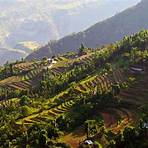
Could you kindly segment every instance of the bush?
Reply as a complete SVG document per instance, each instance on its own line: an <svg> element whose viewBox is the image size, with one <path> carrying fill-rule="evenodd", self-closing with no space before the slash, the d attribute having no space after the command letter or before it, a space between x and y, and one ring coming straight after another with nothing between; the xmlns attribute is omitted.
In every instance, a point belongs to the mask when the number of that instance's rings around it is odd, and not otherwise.
<svg viewBox="0 0 148 148"><path fill-rule="evenodd" d="M20 98L20 102L19 102L21 106L23 106L28 105L30 101L28 97L27 96L23 96Z"/></svg>
<svg viewBox="0 0 148 148"><path fill-rule="evenodd" d="M27 106L26 105L22 107L21 108L21 112L23 116L27 116L31 114L32 114L32 110Z"/></svg>

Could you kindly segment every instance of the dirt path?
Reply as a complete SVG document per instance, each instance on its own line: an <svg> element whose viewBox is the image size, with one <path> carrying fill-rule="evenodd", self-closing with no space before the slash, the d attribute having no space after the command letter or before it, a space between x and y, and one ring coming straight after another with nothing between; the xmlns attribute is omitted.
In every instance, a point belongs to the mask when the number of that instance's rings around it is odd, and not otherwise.
<svg viewBox="0 0 148 148"><path fill-rule="evenodd" d="M126 127L127 127L127 126L131 121L131 119L125 118L120 124L115 127L112 128L112 132L116 133L116 134L120 132L120 131Z"/></svg>
<svg viewBox="0 0 148 148"><path fill-rule="evenodd" d="M67 143L73 148L78 148L80 143L81 142L85 140L86 138L86 133L85 135L84 131L82 127L79 127L78 129L71 133L69 133L62 137L62 140Z"/></svg>
<svg viewBox="0 0 148 148"><path fill-rule="evenodd" d="M104 123L106 127L109 127L116 124L117 122L114 116L106 112L105 112L103 113L102 114L102 118L103 116Z"/></svg>

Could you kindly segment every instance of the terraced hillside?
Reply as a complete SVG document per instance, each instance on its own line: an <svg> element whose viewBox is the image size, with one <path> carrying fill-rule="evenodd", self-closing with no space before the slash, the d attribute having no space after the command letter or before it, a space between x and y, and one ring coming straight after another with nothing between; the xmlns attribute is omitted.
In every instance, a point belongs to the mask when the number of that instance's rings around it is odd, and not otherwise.
<svg viewBox="0 0 148 148"><path fill-rule="evenodd" d="M83 147L86 143L87 140L91 140L94 145L99 142L99 146L105 147L115 146L121 144L131 143L133 141L132 137L136 137L135 143L138 145L147 144L145 139L147 138L146 131L147 120L148 92L148 52L147 48L148 42L148 31L143 31L130 37L126 37L121 41L114 44L104 46L100 49L91 49L87 48L82 45L77 53L69 53L48 59L46 57L39 61L34 61L28 62L22 61L14 63L8 63L2 68L0 68L0 122L0 134L5 136L0 137L0 147L9 147L8 145L15 147L19 146L24 147L30 146L34 147L46 147L48 145L55 147L55 146L68 147L65 143L72 147ZM129 136L126 135L131 135L130 139L127 143ZM9 136L10 142L6 142Z"/></svg>
<svg viewBox="0 0 148 148"><path fill-rule="evenodd" d="M59 116L70 109L74 103L72 100L70 101L66 101L68 102L63 103L60 105L56 107L52 108L48 110L45 110L37 114L34 114L25 118L21 119L15 123L18 125L22 125L23 123L23 125L36 123L45 122L43 121L47 122L51 120L55 120Z"/></svg>
<svg viewBox="0 0 148 148"><path fill-rule="evenodd" d="M140 108L144 105L142 104L147 104L148 102L148 79L146 75L145 78L139 82L137 82L133 85L127 89L120 92L120 97L122 100L123 101L130 104L135 104L135 106L133 107L141 109Z"/></svg>
<svg viewBox="0 0 148 148"><path fill-rule="evenodd" d="M20 89L25 90L23 89L28 89L36 84L35 80L41 80L43 73L47 68L51 69L52 73L56 74L60 74L65 72L71 69L73 65L73 63L81 59L82 57L84 61L88 62L86 61L89 60L85 58L89 56L90 55L86 55L83 57L83 56L79 58L80 57L78 57L74 59L69 59L62 57L64 56L58 57L57 57L51 62L53 63L48 62L48 59L46 62L46 60L34 62L25 62L13 65L14 71L17 71L17 76L11 76L7 78L0 81L0 86L5 87L9 87L13 89Z"/></svg>
<svg viewBox="0 0 148 148"><path fill-rule="evenodd" d="M19 121L15 123L20 125L25 124L32 124L36 122L36 121L39 122L44 121L45 118L45 122L47 117L51 120L54 120L60 116L60 115L69 110L75 104L77 100L76 101L73 97L73 100L71 96L81 95L95 91L95 88L98 88L99 91L103 93L103 92L108 91L112 89L112 85L115 84L119 83L121 84L125 82L125 78L124 73L125 72L120 69L118 70L117 70L108 75L103 75L101 76L97 75L86 79L81 81L80 84L78 84L75 86L61 93L54 97L53 99L49 99L55 101L55 99L54 98L56 98L56 100L61 100L65 103L63 103L47 110L41 111L40 111L37 113L19 120Z"/></svg>
<svg viewBox="0 0 148 148"><path fill-rule="evenodd" d="M10 76L0 81L0 88L6 90L4 89L9 89L12 91L19 91L22 95L22 93L25 94L29 91L30 91L32 95L32 91L34 91L34 89L39 88L41 82L46 72L50 70L51 75L61 77L62 74L71 73L75 67L78 68L84 67L84 71L86 68L82 65L86 65L91 63L93 58L96 53L101 54L105 51L102 50L95 52L91 50L89 51L88 49L89 52L79 56L76 54L72 55L74 56L69 55L65 56L66 55L56 57L52 59L43 59L42 61L28 62L23 62L17 63L12 65L12 69L11 66L7 71L10 73L13 69L13 74ZM18 97L18 95L14 95L14 97ZM3 94L3 96L1 98L5 96Z"/></svg>

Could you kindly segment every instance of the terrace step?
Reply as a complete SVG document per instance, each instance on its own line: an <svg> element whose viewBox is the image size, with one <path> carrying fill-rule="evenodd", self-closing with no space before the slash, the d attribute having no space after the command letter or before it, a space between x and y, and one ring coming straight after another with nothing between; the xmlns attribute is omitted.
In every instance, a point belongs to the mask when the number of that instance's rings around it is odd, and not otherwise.
<svg viewBox="0 0 148 148"><path fill-rule="evenodd" d="M48 116L49 115L52 117L56 117L58 115L51 110L49 110L48 112Z"/></svg>
<svg viewBox="0 0 148 148"><path fill-rule="evenodd" d="M52 111L57 114L61 114L65 112L64 111L57 109L59 108L54 108ZM66 111L66 110L65 109L65 111Z"/></svg>

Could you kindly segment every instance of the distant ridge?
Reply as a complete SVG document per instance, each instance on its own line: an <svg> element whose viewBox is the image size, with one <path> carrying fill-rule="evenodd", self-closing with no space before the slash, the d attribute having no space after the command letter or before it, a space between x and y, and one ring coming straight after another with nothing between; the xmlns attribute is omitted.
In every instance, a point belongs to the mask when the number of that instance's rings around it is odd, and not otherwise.
<svg viewBox="0 0 148 148"><path fill-rule="evenodd" d="M0 48L0 66L4 64L9 60L9 61L13 62L17 60L20 60L21 58L26 56L27 55L24 51L12 49L13 50L5 48Z"/></svg>
<svg viewBox="0 0 148 148"><path fill-rule="evenodd" d="M117 41L124 37L125 35L129 35L133 33L137 32L143 29L148 29L148 13L146 13L148 9L148 0L143 0L135 6L128 9L104 21L98 23L92 26L86 30L85 31L70 35L63 38L57 41L55 41L41 48L27 57L30 60L36 58L36 59L40 59L45 56L50 57L56 54L63 53L70 51L75 51L79 47L81 43L84 43L87 47L91 47L94 48L99 46Z"/></svg>

